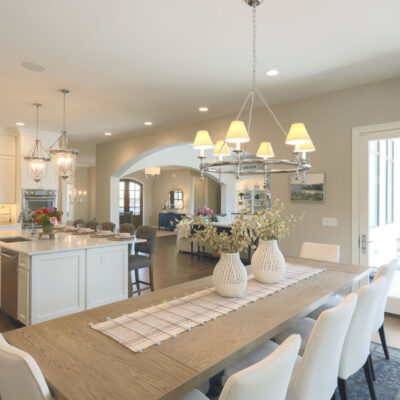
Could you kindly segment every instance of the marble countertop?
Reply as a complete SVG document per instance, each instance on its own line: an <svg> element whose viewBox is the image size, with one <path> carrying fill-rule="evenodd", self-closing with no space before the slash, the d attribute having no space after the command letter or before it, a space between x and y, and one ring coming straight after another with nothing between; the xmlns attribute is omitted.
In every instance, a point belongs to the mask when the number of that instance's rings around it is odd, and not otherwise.
<svg viewBox="0 0 400 400"><path fill-rule="evenodd" d="M147 241L144 239L135 239L120 241L112 241L105 238L93 238L88 235L72 235L71 233L63 232L59 232L55 233L55 239L49 239L48 237L44 237L40 240L31 238L31 230L8 230L4 231L0 231L0 247L24 254L31 255L51 253L57 252L70 251L81 249L113 246L132 243L142 243ZM21 242L7 243L2 241L3 238L15 237L20 236L30 240Z"/></svg>

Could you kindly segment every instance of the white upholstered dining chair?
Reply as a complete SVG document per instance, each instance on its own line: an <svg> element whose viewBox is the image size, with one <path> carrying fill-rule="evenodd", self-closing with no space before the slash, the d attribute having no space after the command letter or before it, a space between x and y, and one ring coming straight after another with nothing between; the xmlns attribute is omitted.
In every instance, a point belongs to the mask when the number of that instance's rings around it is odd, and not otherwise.
<svg viewBox="0 0 400 400"><path fill-rule="evenodd" d="M397 260L392 260L390 263L382 266L378 269L374 277L373 282L374 282L382 276L386 277L386 283L385 288L384 295L380 304L377 311L377 314L373 329L373 333L379 331L380 337L386 360L389 360L389 353L385 335L384 327L384 323L385 311L388 295L392 285L397 268ZM320 313L325 310L329 309L336 306L342 302L343 298L339 296L335 296L316 310L309 315L312 319L317 319Z"/></svg>
<svg viewBox="0 0 400 400"><path fill-rule="evenodd" d="M300 258L304 258L308 259L325 261L332 262L339 262L340 256L340 246L338 245L327 244L308 242L303 242L300 252Z"/></svg>
<svg viewBox="0 0 400 400"><path fill-rule="evenodd" d="M340 395L342 400L347 400L346 387L346 380L363 367L370 393L371 399L376 400L372 376L370 350L370 343L377 311L384 296L387 281L385 277L380 277L371 284L360 288L357 292L358 301L343 345L338 372L338 383ZM284 340L289 335L296 333L302 335L302 342L306 342L311 339L314 326L317 326L319 320L316 321L310 318L306 318L296 322L292 327L275 338L278 343ZM324 311L321 315L320 318L328 311Z"/></svg>
<svg viewBox="0 0 400 400"><path fill-rule="evenodd" d="M0 333L0 393L2 400L53 400L51 394L41 371L34 359L27 353L7 343L3 336Z"/></svg>
<svg viewBox="0 0 400 400"><path fill-rule="evenodd" d="M240 371L230 377L225 384L221 394L218 400L242 400L246 399L257 400L284 400L286 397L288 385L296 360L301 340L299 335L292 335L283 342L281 346L277 346L271 354L265 358L251 366ZM183 397L181 400L204 400L208 398L198 390L194 390Z"/></svg>
<svg viewBox="0 0 400 400"><path fill-rule="evenodd" d="M349 294L339 306L323 312L318 320L313 327L303 357L299 357L294 368L289 385L286 400L327 400L331 399L335 392L337 385L337 378L341 354L344 342L357 301L357 296L354 294ZM243 365L249 364L258 357L267 356L271 350L272 342L268 342L268 344L261 346L252 353L225 370L225 375L229 376L241 369ZM275 342L274 346L279 346Z"/></svg>

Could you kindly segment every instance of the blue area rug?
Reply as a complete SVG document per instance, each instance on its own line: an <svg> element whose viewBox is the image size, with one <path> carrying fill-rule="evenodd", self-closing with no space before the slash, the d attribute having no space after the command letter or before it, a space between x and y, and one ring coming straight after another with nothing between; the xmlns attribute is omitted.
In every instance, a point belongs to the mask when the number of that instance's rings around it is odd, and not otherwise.
<svg viewBox="0 0 400 400"><path fill-rule="evenodd" d="M385 359L381 345L372 343L372 355L376 379L375 384L375 391L378 400L400 400L400 350L393 348L389 348L390 361ZM349 378L347 386L348 390L348 396L349 400L366 400L370 399L368 388L363 369L362 369Z"/></svg>

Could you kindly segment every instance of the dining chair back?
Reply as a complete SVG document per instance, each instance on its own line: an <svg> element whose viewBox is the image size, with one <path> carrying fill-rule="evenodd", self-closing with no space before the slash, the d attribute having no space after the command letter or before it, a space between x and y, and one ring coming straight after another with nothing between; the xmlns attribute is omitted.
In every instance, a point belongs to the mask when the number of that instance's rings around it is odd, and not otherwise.
<svg viewBox="0 0 400 400"><path fill-rule="evenodd" d="M120 233L131 233L129 234L133 235L135 231L135 226L133 224L129 223L124 223L120 225L119 230Z"/></svg>
<svg viewBox="0 0 400 400"><path fill-rule="evenodd" d="M301 341L300 335L292 335L287 339L272 353L267 357L259 362L249 367L238 372L230 377L225 384L221 394L218 400L241 400L245 399L260 400L268 399L279 400L284 400L286 397L288 386L297 357Z"/></svg>
<svg viewBox="0 0 400 400"><path fill-rule="evenodd" d="M308 242L303 242L300 252L300 258L304 258L308 259L325 261L332 262L339 262L340 256L340 246L338 245L327 244Z"/></svg>
<svg viewBox="0 0 400 400"><path fill-rule="evenodd" d="M27 353L7 343L3 336L0 333L0 392L2 400L50 400L52 397L46 382L39 367L33 358Z"/></svg>
<svg viewBox="0 0 400 400"><path fill-rule="evenodd" d="M114 232L116 226L113 222L107 221L108 222L103 222L101 225L101 229L103 230L110 231Z"/></svg>
<svg viewBox="0 0 400 400"><path fill-rule="evenodd" d="M74 221L72 225L76 228L78 224L79 225L83 225L86 223L81 219L78 219L74 220Z"/></svg>
<svg viewBox="0 0 400 400"><path fill-rule="evenodd" d="M341 304L334 308L323 312L316 322L300 362L295 368L288 390L287 400L329 400L333 395L337 386L337 380L339 365L341 358L342 349L344 342L357 301L357 296L354 294L349 294Z"/></svg>
<svg viewBox="0 0 400 400"><path fill-rule="evenodd" d="M386 277L386 283L383 297L377 311L377 316L374 323L373 332L379 331L379 333L385 356L386 359L389 359L389 354L388 347L386 341L384 326L385 310L389 292L392 286L393 281L397 268L397 260L393 260L388 264L381 266L377 271L375 275L373 280L374 282L383 276Z"/></svg>
<svg viewBox="0 0 400 400"><path fill-rule="evenodd" d="M372 399L376 399L374 389L372 372L369 358L370 356L370 348L371 338L378 309L384 296L387 278L382 276L369 285L361 287L357 292L358 300L343 347L338 375L339 381L339 388L342 398L346 399L346 388L345 381L352 375L363 367L366 377L370 393Z"/></svg>
<svg viewBox="0 0 400 400"><path fill-rule="evenodd" d="M86 224L86 228L90 228L91 229L96 230L98 223L96 221L92 220L93 221L88 221Z"/></svg>

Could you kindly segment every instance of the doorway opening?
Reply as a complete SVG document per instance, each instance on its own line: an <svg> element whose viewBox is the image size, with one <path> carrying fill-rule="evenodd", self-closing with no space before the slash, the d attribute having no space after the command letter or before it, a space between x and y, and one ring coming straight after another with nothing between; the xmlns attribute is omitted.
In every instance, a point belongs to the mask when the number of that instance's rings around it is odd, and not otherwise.
<svg viewBox="0 0 400 400"><path fill-rule="evenodd" d="M137 227L143 225L143 184L137 181L130 179L121 179L119 186L119 203L120 223L130 223Z"/></svg>

